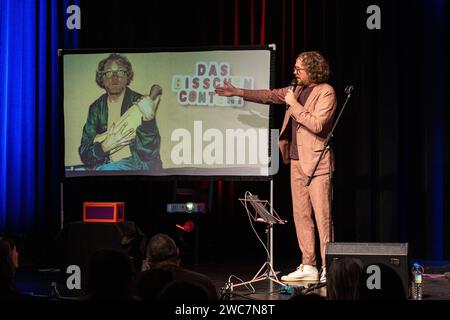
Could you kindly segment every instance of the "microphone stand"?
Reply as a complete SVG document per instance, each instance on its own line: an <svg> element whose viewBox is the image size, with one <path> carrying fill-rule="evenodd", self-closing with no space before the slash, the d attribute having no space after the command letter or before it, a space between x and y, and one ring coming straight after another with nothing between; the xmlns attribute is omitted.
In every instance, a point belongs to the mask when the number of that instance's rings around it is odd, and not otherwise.
<svg viewBox="0 0 450 320"><path fill-rule="evenodd" d="M347 86L345 89L345 93L347 93L347 97L345 102L342 108L339 113L337 118L333 126L324 143L324 147L318 159L312 172L311 176L308 177L308 180L306 186L309 186L312 180L320 162L325 152L329 149L329 145L330 141L333 136L334 131L346 106L348 101L351 96L352 91L354 90L354 86L350 85L352 86Z"/></svg>
<svg viewBox="0 0 450 320"><path fill-rule="evenodd" d="M335 129L338 123L350 97L354 89L354 85L350 85L345 88L345 92L347 96L342 108L339 113L333 126L326 139L324 143L324 147L318 159L312 172L307 181L306 186L310 185L318 166L326 151L330 150L330 157L329 180L329 212L329 241L334 243L332 228L332 183L331 185L332 177L332 150L329 146L332 137ZM314 286L315 289L321 286ZM322 265L326 264L323 260Z"/></svg>

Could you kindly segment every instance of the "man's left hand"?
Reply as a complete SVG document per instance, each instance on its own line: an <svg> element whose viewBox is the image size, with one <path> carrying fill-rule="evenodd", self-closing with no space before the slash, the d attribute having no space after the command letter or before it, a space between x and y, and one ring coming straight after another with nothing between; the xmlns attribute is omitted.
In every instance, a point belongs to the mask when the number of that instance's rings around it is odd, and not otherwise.
<svg viewBox="0 0 450 320"><path fill-rule="evenodd" d="M289 106L293 106L296 102L297 104L297 99L295 97L293 91L289 89L285 97L285 103L289 105Z"/></svg>

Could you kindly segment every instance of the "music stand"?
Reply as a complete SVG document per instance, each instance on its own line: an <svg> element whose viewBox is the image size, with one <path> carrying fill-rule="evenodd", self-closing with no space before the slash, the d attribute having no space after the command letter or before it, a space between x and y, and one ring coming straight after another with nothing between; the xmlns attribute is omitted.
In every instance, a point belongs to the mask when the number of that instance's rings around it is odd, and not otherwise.
<svg viewBox="0 0 450 320"><path fill-rule="evenodd" d="M256 222L261 222L266 224L267 246L265 247L267 254L267 260L251 280L234 285L235 284L228 284L230 290L232 291L234 287L246 285L264 280L269 280L283 286L287 285L278 280L278 279L271 263L272 252L270 245L270 230L274 224L284 224L287 222L280 218L268 200L260 200L257 195L253 195L247 191L244 198L245 199L239 198L239 200L244 206L249 217ZM248 204L253 208L253 212L249 209ZM261 273L266 269L265 273Z"/></svg>

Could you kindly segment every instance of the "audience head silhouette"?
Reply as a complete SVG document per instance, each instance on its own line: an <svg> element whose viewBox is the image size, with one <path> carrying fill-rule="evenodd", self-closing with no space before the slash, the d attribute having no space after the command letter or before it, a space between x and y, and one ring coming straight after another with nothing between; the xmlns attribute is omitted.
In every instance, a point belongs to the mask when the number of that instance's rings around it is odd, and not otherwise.
<svg viewBox="0 0 450 320"><path fill-rule="evenodd" d="M358 300L360 297L359 290L361 277L363 270L363 263L359 259L347 257L342 258L332 262L329 268L327 278L327 291L328 299L333 300Z"/></svg>
<svg viewBox="0 0 450 320"><path fill-rule="evenodd" d="M91 299L129 299L132 297L131 292L132 287L133 271L130 259L124 252L110 249L101 249L94 253L90 260L88 272L88 294Z"/></svg>
<svg viewBox="0 0 450 320"><path fill-rule="evenodd" d="M179 300L200 301L215 300L218 298L216 288L211 279L204 275L181 267L181 260L179 250L174 240L166 234L159 233L153 236L149 241L147 247L147 254L146 265L143 266L143 271L138 282L138 293L141 298L147 300L168 300L175 301Z"/></svg>
<svg viewBox="0 0 450 320"><path fill-rule="evenodd" d="M181 261L179 250L175 242L172 238L165 234L160 233L153 236L149 241L147 247L147 259L150 265L150 266L154 266L164 264L171 264L180 265Z"/></svg>
<svg viewBox="0 0 450 320"><path fill-rule="evenodd" d="M144 300L157 300L162 289L167 285L172 282L173 278L170 270L159 268L153 268L149 270L142 273L139 279L137 287L137 293L140 298Z"/></svg>

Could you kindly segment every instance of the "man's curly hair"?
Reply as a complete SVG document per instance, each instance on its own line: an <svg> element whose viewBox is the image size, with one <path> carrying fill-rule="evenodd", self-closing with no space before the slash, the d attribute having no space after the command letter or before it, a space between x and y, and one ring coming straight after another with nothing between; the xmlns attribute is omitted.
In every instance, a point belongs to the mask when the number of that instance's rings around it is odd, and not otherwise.
<svg viewBox="0 0 450 320"><path fill-rule="evenodd" d="M320 84L328 81L330 73L330 68L328 63L324 57L320 53L316 51L311 51L305 52L299 54L297 58L301 60L302 63L305 67L310 81Z"/></svg>
<svg viewBox="0 0 450 320"><path fill-rule="evenodd" d="M133 69L131 64L126 56L121 55L117 53L111 53L108 57L100 61L96 72L96 83L103 89L105 89L103 82L104 71L106 63L110 61L116 61L116 62L121 64L122 65L126 68L127 78L127 85L129 85L133 79L134 75Z"/></svg>

